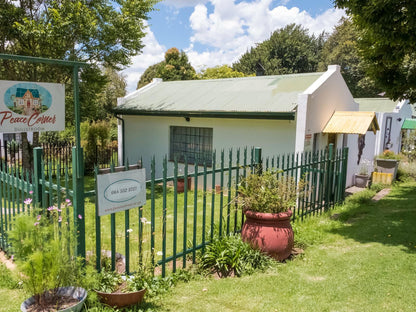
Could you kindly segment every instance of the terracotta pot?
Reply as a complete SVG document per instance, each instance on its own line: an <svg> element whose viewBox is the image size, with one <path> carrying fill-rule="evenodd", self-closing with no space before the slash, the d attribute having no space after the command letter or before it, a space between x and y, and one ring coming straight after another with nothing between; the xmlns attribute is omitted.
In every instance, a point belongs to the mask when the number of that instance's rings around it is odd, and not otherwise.
<svg viewBox="0 0 416 312"><path fill-rule="evenodd" d="M247 210L245 213L246 219L242 229L242 239L247 242L252 246L261 250L277 260L284 260L290 256L294 243L294 236L290 221L292 215L292 211L277 213L267 213L255 212Z"/></svg>
<svg viewBox="0 0 416 312"><path fill-rule="evenodd" d="M177 180L177 193L183 193L185 189L185 183L184 178L181 178ZM188 177L187 180L187 189L190 190L191 188L191 181L192 183L191 177Z"/></svg>
<svg viewBox="0 0 416 312"><path fill-rule="evenodd" d="M87 296L87 291L84 289L80 287L74 287L70 286L72 287L62 287L58 288L58 291L56 295L57 297L62 296L66 296L71 297L78 300L78 303L70 307L60 310L58 311L61 312L80 312L84 305L84 301L86 300ZM36 298L32 297L23 302L20 308L22 312L26 312L29 307L35 303L35 299Z"/></svg>
<svg viewBox="0 0 416 312"><path fill-rule="evenodd" d="M97 291L95 292L97 293L99 297L101 302L113 307L121 308L124 307L137 304L143 301L143 298L145 294L146 290L147 289L143 289L141 290L136 292L120 293L108 293Z"/></svg>

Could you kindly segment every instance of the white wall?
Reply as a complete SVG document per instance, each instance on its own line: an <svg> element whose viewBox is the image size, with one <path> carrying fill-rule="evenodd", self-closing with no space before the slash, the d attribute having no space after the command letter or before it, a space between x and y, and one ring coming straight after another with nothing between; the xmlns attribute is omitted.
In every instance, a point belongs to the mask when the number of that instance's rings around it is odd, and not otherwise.
<svg viewBox="0 0 416 312"><path fill-rule="evenodd" d="M136 163L142 156L144 165L149 175L150 171L150 159L154 154L156 158L156 163L161 164L164 156L169 154L169 144L170 126L206 127L213 128L213 147L217 152L217 160L221 150L224 149L226 153L226 159L228 159L228 152L229 148L262 147L262 157L273 156L285 153L294 152L295 148L295 121L267 120L241 119L203 118L190 118L189 122L181 117L126 116L123 116L125 123L125 148L126 156L130 164ZM170 176L174 170L171 162L168 171ZM161 170L157 170L157 176L161 177Z"/></svg>
<svg viewBox="0 0 416 312"><path fill-rule="evenodd" d="M322 135L318 135L317 150L324 149L327 145L327 135L321 133L327 123L335 111L357 111L358 107L353 98L340 72L340 67L337 65L329 65L327 71L303 93L299 95L298 100L297 128L296 145L296 152L308 151L312 150L314 134L317 133ZM342 135L337 135L337 148L342 147Z"/></svg>
<svg viewBox="0 0 416 312"><path fill-rule="evenodd" d="M298 100L297 128L296 145L296 152L312 151L314 144L314 138L316 138L315 145L317 150L324 149L328 144L328 135L321 133L325 126L335 111L358 111L358 104L354 100L340 72L340 67L337 65L329 65L327 71L303 93L299 95ZM347 182L347 186L350 186L351 176L354 174L352 166L353 162L349 157L348 161ZM343 135L338 133L336 148L342 148L343 140ZM348 135L346 142L349 149L353 144L354 136Z"/></svg>

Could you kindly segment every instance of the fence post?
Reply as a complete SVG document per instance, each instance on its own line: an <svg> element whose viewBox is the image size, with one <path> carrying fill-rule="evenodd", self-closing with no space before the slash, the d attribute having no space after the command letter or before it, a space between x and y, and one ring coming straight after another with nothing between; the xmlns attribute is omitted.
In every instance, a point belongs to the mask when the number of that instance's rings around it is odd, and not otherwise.
<svg viewBox="0 0 416 312"><path fill-rule="evenodd" d="M41 161L43 152L43 148L39 147L35 147L33 151L34 162L33 181L32 181L34 188L34 200L35 204L37 204L41 202L42 194L42 190L40 181L42 172L42 165Z"/></svg>
<svg viewBox="0 0 416 312"><path fill-rule="evenodd" d="M260 173L261 175L263 170L262 165L262 149L259 147L255 147L254 151L255 165L255 173L260 175Z"/></svg>
<svg viewBox="0 0 416 312"><path fill-rule="evenodd" d="M74 221L75 231L77 242L75 249L75 256L79 256L85 258L86 251L85 240L85 232L84 193L84 179L83 175L84 171L83 160L83 153L81 147L79 152L76 147L72 147L73 177L73 187Z"/></svg>
<svg viewBox="0 0 416 312"><path fill-rule="evenodd" d="M329 144L328 152L328 156L326 160L327 161L326 172L326 181L325 200L325 210L326 212L329 208L331 200L332 192L333 170L332 171L333 159L333 143Z"/></svg>
<svg viewBox="0 0 416 312"><path fill-rule="evenodd" d="M345 190L347 175L348 156L349 149L347 148L349 147L344 147L342 155L342 167L341 174L342 178L341 189L342 193L341 194L341 200L344 201L345 199Z"/></svg>

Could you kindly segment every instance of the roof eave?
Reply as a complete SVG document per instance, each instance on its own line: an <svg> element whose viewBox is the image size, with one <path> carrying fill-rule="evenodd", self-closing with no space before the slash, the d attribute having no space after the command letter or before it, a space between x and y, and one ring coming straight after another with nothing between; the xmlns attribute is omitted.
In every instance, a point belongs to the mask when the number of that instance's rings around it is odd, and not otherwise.
<svg viewBox="0 0 416 312"><path fill-rule="evenodd" d="M116 108L112 111L117 115L147 116L157 116L182 117L205 118L225 118L248 119L261 119L284 120L295 120L295 112L233 112L211 111L160 111L146 110L126 109L122 109Z"/></svg>

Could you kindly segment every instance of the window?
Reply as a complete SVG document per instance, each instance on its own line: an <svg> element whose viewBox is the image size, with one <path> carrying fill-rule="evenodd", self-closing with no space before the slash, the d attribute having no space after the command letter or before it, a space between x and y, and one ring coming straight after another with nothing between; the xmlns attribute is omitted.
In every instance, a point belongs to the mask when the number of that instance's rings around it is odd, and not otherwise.
<svg viewBox="0 0 416 312"><path fill-rule="evenodd" d="M170 160L174 162L175 158L180 162L184 162L186 155L188 163L193 164L197 163L203 165L205 161L208 166L212 166L212 151L213 129L211 128L186 127L172 126L170 128Z"/></svg>

